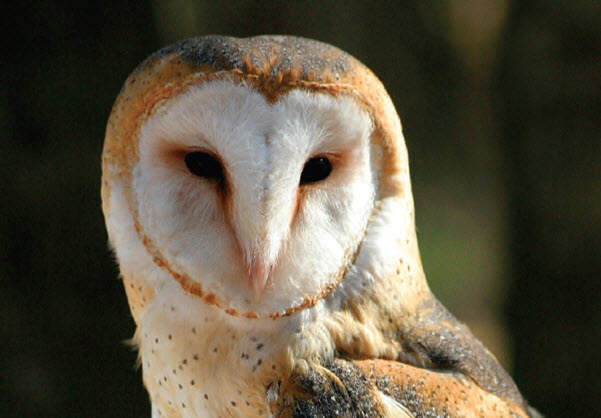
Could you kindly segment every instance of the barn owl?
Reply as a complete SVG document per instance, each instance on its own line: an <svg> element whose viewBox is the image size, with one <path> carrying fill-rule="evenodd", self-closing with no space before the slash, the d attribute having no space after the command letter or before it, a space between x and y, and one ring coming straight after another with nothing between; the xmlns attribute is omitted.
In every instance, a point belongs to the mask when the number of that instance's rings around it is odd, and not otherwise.
<svg viewBox="0 0 601 418"><path fill-rule="evenodd" d="M211 36L183 41L153 54L129 76L114 105L107 127L102 163L102 202L110 243L115 252L137 331L134 336L154 417L289 416L535 416L508 375L481 343L438 302L428 288L419 256L407 154L398 115L382 84L368 68L335 47L311 40L285 36L263 36L245 39Z"/></svg>

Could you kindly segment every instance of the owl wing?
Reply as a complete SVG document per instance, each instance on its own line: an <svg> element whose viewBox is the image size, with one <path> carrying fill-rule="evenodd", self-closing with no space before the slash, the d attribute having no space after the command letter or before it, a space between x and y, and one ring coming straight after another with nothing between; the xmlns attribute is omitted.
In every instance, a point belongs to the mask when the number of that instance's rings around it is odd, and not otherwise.
<svg viewBox="0 0 601 418"><path fill-rule="evenodd" d="M409 359L408 363L418 365L429 369L460 373L469 378L485 390L500 397L508 399L519 405L525 405L525 402L511 377L478 339L474 337L469 328L457 320L435 297L430 294L419 304L417 309L404 321L391 330L392 336L401 346L404 354Z"/></svg>
<svg viewBox="0 0 601 418"><path fill-rule="evenodd" d="M354 362L341 359L336 359L325 365L306 365L298 368L288 377L273 383L267 391L267 400L270 416L281 417L384 417L390 416L409 417L415 416L411 412L389 396L380 392L372 380Z"/></svg>
<svg viewBox="0 0 601 418"><path fill-rule="evenodd" d="M431 293L427 293L417 309L403 322L392 330L395 338L413 363L425 367L416 369L415 377L431 390L439 385L455 405L463 398L469 401L455 411L464 411L472 405L475 414L482 409L488 413L479 413L479 416L518 416L543 417L540 413L530 406L522 396L511 377L486 348L471 332L469 328L455 318ZM400 373L387 374L386 368L393 366L386 365L380 360L377 364L369 365L359 363L361 369L371 374L377 383L377 377L383 374L389 375L394 387L406 387L405 381ZM411 366L393 362L403 369ZM436 404L441 402L440 397L431 398ZM444 410L450 407L445 399Z"/></svg>
<svg viewBox="0 0 601 418"><path fill-rule="evenodd" d="M318 365L312 366L302 372L292 374L288 379L272 384L268 392L268 404L273 417L410 417L475 416L498 417L528 417L529 413L511 400L497 396L485 390L469 378L459 373L428 370L389 360L371 360L351 361L337 359L324 366Z"/></svg>
<svg viewBox="0 0 601 418"><path fill-rule="evenodd" d="M539 413L528 407L511 378L499 364L494 357L471 333L468 328L452 316L434 297L430 295L412 315L390 332L401 345L406 356L406 362L380 359L351 359L337 358L323 365L309 365L292 373L289 377L273 384L269 390L268 402L274 416L290 417L315 416L367 417L378 416L418 417L431 416L539 417Z"/></svg>

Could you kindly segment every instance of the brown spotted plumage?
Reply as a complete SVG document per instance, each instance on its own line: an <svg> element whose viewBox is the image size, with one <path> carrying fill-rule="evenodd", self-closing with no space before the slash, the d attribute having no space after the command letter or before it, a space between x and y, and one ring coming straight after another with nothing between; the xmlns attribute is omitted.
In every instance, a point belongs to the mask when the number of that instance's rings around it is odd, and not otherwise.
<svg viewBox="0 0 601 418"><path fill-rule="evenodd" d="M102 201L111 243L117 255L131 311L138 328L135 338L155 416L403 416L407 417L452 416L520 417L535 416L511 379L486 348L433 297L425 280L417 243L407 154L398 115L382 84L370 70L349 55L329 45L296 37L266 36L244 39L214 36L188 40L163 49L148 58L129 76L114 106L107 127L103 158ZM276 154L278 147L305 141L329 129L325 142L343 132L367 132L364 146L359 133L357 142L323 146L307 156L329 158L334 169L315 185L279 186L289 171L271 175L287 154ZM183 156L204 150L216 156L225 173L219 183L193 177L186 171ZM346 216L347 198L356 192L345 181L358 181L365 191L353 210L365 220L334 227L331 232L310 230L315 225L337 224L335 213ZM242 112L238 117L245 128L236 132L237 119L208 134L212 126L204 112L214 106L214 118L225 118L233 111L259 112L254 119ZM322 238L336 244L340 233L341 250L331 254L295 243L296 236ZM234 150L247 146L250 151L234 162L219 154L221 133L227 138L231 126ZM305 259L320 265L321 259L339 260L309 288L314 273L302 276ZM171 136L168 127L194 126L196 112L201 122L197 132ZM273 117L273 123L299 109L302 115L277 130L264 121ZM193 252L196 240L208 250L219 244L228 255L224 262L218 253ZM238 176L237 169L255 158L268 165L257 164ZM240 143L242 136L256 128L264 132ZM317 129L302 131L313 122L311 117L321 118ZM249 193L255 173L262 186ZM351 121L338 120L341 114L355 115ZM304 170L303 159L289 170ZM244 202L257 201L250 214ZM206 266L207 272L194 270L195 263ZM313 209L316 201L328 210ZM288 134L291 144L280 144Z"/></svg>

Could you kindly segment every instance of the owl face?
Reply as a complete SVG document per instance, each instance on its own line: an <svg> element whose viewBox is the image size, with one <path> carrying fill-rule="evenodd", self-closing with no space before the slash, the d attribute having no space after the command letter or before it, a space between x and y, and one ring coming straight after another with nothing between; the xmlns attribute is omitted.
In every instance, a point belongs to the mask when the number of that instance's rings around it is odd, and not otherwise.
<svg viewBox="0 0 601 418"><path fill-rule="evenodd" d="M294 89L270 102L251 86L241 82L218 80L194 85L157 107L140 126L138 144L139 158L132 171L133 200L141 234L158 250L153 260L163 268L162 280L183 279L193 289L202 289L202 298L232 312L256 316L282 315L323 296L339 283L356 253L365 232L374 201L375 187L371 164L370 139L373 129L371 119L352 98Z"/></svg>

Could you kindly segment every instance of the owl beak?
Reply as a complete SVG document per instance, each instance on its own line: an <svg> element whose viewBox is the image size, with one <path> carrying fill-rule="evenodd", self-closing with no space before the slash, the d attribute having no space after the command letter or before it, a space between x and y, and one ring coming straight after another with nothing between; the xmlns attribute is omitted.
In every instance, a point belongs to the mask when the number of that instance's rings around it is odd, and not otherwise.
<svg viewBox="0 0 601 418"><path fill-rule="evenodd" d="M249 264L248 271L249 285L254 296L255 302L259 302L268 281L271 271L271 267L267 266L263 263L259 261L257 262L255 261Z"/></svg>

